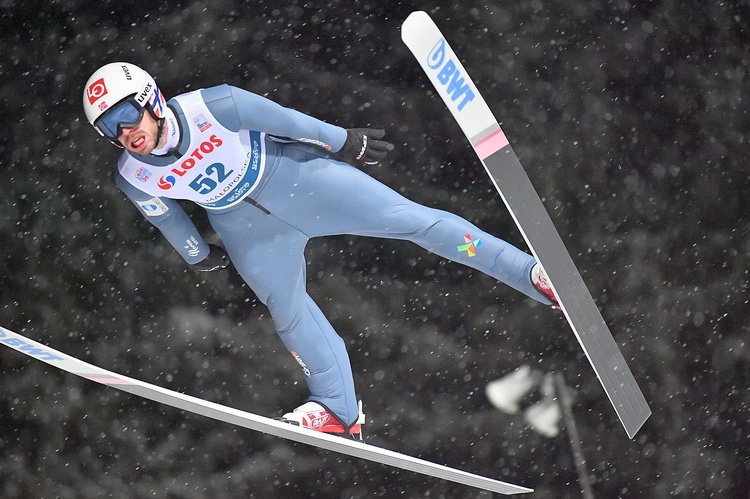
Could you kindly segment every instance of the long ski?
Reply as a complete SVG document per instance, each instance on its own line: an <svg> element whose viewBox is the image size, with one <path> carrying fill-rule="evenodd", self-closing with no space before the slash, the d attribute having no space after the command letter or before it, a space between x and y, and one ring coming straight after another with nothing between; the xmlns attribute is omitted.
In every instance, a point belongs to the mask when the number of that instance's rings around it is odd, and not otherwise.
<svg viewBox="0 0 750 499"><path fill-rule="evenodd" d="M83 378L189 412L297 442L421 474L500 494L515 494L533 492L531 489L474 474L361 442L297 427L290 424L229 407L167 389L103 369L70 356L0 326L0 343L28 356Z"/></svg>
<svg viewBox="0 0 750 499"><path fill-rule="evenodd" d="M445 38L428 14L422 11L412 12L403 23L401 35L404 42L414 55L470 142L514 219L531 251L547 274L562 310L602 385L629 437L633 438L652 412L647 403L572 259L528 177L492 112Z"/></svg>

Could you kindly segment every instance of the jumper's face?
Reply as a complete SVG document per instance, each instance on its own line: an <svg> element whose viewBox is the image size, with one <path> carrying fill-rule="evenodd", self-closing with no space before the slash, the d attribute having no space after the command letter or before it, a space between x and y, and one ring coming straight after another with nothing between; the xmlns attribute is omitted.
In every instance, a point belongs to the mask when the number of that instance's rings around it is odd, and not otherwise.
<svg viewBox="0 0 750 499"><path fill-rule="evenodd" d="M158 123L149 112L144 112L141 120L133 126L121 128L121 132L118 138L119 142L128 150L134 153L144 156L149 154L157 147Z"/></svg>
<svg viewBox="0 0 750 499"><path fill-rule="evenodd" d="M93 124L103 135L113 141L117 141L124 147L130 151L142 155L147 155L157 146L156 142L158 135L158 121L142 106L132 98L128 98L111 108Z"/></svg>

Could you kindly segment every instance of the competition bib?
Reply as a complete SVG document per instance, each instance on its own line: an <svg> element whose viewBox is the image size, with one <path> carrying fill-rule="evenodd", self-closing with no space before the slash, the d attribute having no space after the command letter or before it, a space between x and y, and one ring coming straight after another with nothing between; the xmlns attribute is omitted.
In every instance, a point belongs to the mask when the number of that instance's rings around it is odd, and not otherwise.
<svg viewBox="0 0 750 499"><path fill-rule="evenodd" d="M258 184L265 166L265 133L243 130L238 133L225 128L212 116L197 90L174 98L183 110L189 129L190 143L185 153L173 162L163 166L158 166L146 163L134 155L129 155L119 165L120 172L126 180L140 190L157 197L191 200L208 209L220 209L232 206L242 201Z"/></svg>

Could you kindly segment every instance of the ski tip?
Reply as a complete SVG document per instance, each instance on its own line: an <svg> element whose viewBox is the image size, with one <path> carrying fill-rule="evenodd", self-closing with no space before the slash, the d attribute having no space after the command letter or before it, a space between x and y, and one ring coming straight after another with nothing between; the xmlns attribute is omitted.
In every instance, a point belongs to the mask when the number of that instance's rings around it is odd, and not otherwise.
<svg viewBox="0 0 750 499"><path fill-rule="evenodd" d="M424 11L415 11L410 14L407 17L402 23L401 30L401 34L402 40L405 40L409 33L414 31L413 28L426 22L433 24L433 22L429 15Z"/></svg>
<svg viewBox="0 0 750 499"><path fill-rule="evenodd" d="M410 13L404 21L403 24L416 22L421 20L423 21L430 18L429 14L421 10L417 10L419 11L414 11Z"/></svg>

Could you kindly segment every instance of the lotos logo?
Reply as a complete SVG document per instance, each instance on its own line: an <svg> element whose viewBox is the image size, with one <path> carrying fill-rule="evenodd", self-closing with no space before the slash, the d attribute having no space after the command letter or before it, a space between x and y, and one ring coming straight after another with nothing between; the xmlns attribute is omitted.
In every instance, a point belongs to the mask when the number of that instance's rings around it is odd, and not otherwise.
<svg viewBox="0 0 750 499"><path fill-rule="evenodd" d="M196 160L203 160L206 156L210 154L217 148L223 145L223 141L216 135L212 134L208 140L204 141L192 151L188 158L182 161L179 167L173 168L171 172L181 177L185 175L187 171L196 166Z"/></svg>
<svg viewBox="0 0 750 499"><path fill-rule="evenodd" d="M453 59L449 57L446 49L447 45L442 37L429 53L427 63L430 68L438 72L437 77L438 82L444 86L453 103L462 98L457 107L460 112L466 104L473 100L476 96L465 80Z"/></svg>
<svg viewBox="0 0 750 499"><path fill-rule="evenodd" d="M223 145L223 141L217 136L213 134L192 151L189 156L181 162L179 167L173 167L170 172L182 178L189 170L195 167L198 161L202 160L213 152L217 148ZM161 176L158 182L158 186L163 190L170 190L176 183L176 177L172 175ZM212 166L219 166L224 167L220 163Z"/></svg>
<svg viewBox="0 0 750 499"><path fill-rule="evenodd" d="M171 175L163 176L158 180L158 187L163 190L169 190L175 185L176 181L175 177Z"/></svg>
<svg viewBox="0 0 750 499"><path fill-rule="evenodd" d="M104 78L102 78L90 84L87 90L87 96L89 103L93 105L97 100L104 96L108 93L105 83Z"/></svg>

